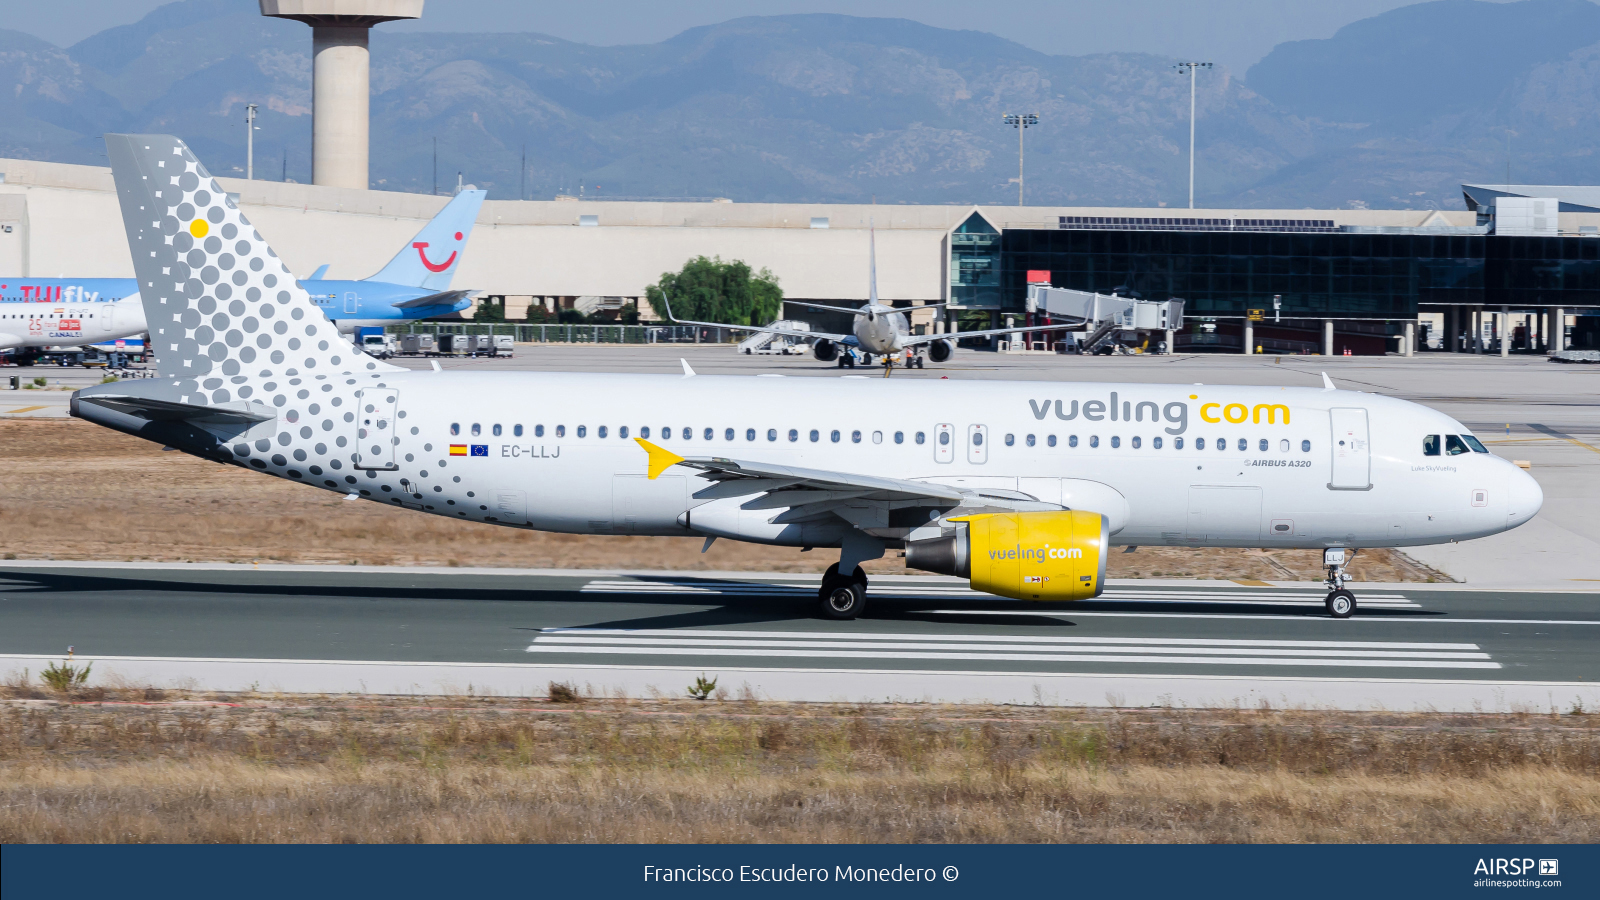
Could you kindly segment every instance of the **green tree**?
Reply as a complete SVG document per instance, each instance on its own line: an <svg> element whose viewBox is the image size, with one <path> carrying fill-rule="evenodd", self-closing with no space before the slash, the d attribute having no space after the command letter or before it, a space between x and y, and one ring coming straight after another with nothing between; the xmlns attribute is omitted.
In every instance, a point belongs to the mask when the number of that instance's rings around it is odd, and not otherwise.
<svg viewBox="0 0 1600 900"><path fill-rule="evenodd" d="M783 294L776 277L766 268L754 273L744 261L723 262L719 257L709 258L700 256L688 261L678 273L664 272L658 284L647 287L647 300L658 317L668 318L663 297L671 301L673 314L684 319L744 325L765 325L781 315Z"/></svg>

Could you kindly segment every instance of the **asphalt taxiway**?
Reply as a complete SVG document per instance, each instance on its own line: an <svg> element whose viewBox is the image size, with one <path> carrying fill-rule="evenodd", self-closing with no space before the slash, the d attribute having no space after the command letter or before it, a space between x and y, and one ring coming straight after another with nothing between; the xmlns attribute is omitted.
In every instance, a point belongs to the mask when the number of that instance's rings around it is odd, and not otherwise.
<svg viewBox="0 0 1600 900"><path fill-rule="evenodd" d="M607 695L677 695L702 672L730 691L772 699L977 701L1074 705L1293 706L1344 708L1564 711L1600 703L1600 590L1475 590L1456 585L1365 585L1357 617L1338 621L1325 615L1316 585L1180 581L1113 582L1098 600L1059 606L1011 602L971 592L960 581L932 576L875 577L867 615L849 623L814 618L816 577L800 575L5 562L0 570L0 670L40 669L73 647L75 660L95 662L97 676L132 683L228 690L542 695L550 681L568 681Z"/></svg>

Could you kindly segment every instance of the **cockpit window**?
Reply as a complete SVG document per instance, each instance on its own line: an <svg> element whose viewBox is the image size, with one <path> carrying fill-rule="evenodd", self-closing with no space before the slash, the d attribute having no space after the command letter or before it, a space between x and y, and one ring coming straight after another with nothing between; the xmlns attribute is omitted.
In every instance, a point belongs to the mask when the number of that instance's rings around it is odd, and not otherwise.
<svg viewBox="0 0 1600 900"><path fill-rule="evenodd" d="M1486 453L1490 452L1486 448L1475 436L1469 435L1461 435L1460 437L1473 452L1482 453Z"/></svg>
<svg viewBox="0 0 1600 900"><path fill-rule="evenodd" d="M1446 455L1451 456L1460 455L1469 452L1469 449L1460 436L1454 435L1446 435Z"/></svg>
<svg viewBox="0 0 1600 900"><path fill-rule="evenodd" d="M1439 456L1441 453L1440 440L1440 435L1426 435L1423 440L1423 454L1426 456Z"/></svg>

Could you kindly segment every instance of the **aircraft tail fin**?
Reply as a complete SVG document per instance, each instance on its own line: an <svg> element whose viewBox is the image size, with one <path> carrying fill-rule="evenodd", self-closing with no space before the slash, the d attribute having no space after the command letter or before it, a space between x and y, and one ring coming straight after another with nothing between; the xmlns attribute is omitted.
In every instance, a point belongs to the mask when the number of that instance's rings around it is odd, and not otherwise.
<svg viewBox="0 0 1600 900"><path fill-rule="evenodd" d="M399 368L373 360L348 342L314 304L291 272L181 140L169 135L107 134L106 142L152 346L163 375L194 380L185 384L201 402L220 403L249 396L249 379L395 371Z"/></svg>
<svg viewBox="0 0 1600 900"><path fill-rule="evenodd" d="M453 275L460 263L468 239L486 194L485 190L471 189L461 191L415 235L383 269L365 280L443 291L449 288Z"/></svg>

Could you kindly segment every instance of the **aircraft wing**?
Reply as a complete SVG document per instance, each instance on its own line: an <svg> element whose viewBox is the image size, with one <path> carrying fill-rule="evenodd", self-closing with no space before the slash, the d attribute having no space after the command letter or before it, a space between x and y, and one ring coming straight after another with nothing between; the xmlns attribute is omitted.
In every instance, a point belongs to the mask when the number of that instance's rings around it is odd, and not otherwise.
<svg viewBox="0 0 1600 900"><path fill-rule="evenodd" d="M1018 333L1045 331L1059 331L1077 327L1081 329L1081 323L1059 324L1018 327L915 336L907 336L903 341L904 347L949 339L960 339Z"/></svg>
<svg viewBox="0 0 1600 900"><path fill-rule="evenodd" d="M745 326L731 324L678 319L672 313L669 302L664 300L667 310L667 319L673 324L684 324L707 327L724 328L743 331L767 333L810 340L820 338L853 345L857 342L854 336L819 332L784 329L767 326Z"/></svg>
<svg viewBox="0 0 1600 900"><path fill-rule="evenodd" d="M781 510L770 520L772 524L795 524L840 519L859 530L880 539L900 540L939 518L952 515L1023 510L1053 510L1062 508L1012 490L964 490L943 484L713 457L684 457L641 439L635 439L649 453L647 476L653 479L675 465L700 470L702 478L713 483L693 493L696 500L745 499L738 505L744 510Z"/></svg>
<svg viewBox="0 0 1600 900"><path fill-rule="evenodd" d="M460 300L476 292L475 288L467 290L446 290L391 304L394 308L401 309L453 305Z"/></svg>

